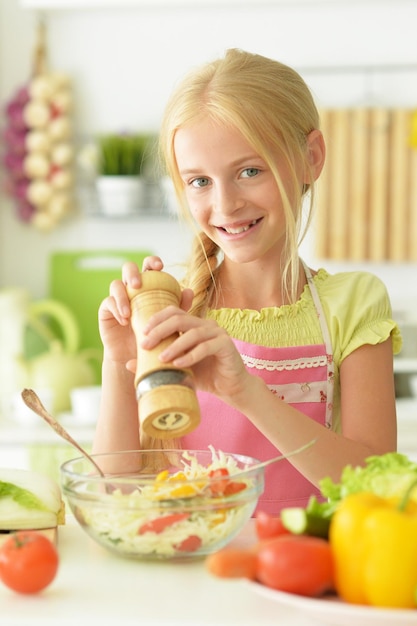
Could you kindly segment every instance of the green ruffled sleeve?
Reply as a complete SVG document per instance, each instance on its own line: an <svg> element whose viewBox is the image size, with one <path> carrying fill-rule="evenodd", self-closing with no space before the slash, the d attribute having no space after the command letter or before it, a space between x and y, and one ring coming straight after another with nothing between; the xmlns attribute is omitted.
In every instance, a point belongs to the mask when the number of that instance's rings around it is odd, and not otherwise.
<svg viewBox="0 0 417 626"><path fill-rule="evenodd" d="M334 275L332 280L323 284L323 289L328 292L324 294L324 306L327 299L333 303L332 312L329 311L329 323L331 327L331 335L338 338L337 344L340 348L340 362L358 348L367 344L374 345L384 342L391 336L393 344L394 355L400 352L402 345L401 333L397 324L392 318L392 310L390 300L384 283L373 274L365 272L352 272ZM333 306L337 299L337 306Z"/></svg>

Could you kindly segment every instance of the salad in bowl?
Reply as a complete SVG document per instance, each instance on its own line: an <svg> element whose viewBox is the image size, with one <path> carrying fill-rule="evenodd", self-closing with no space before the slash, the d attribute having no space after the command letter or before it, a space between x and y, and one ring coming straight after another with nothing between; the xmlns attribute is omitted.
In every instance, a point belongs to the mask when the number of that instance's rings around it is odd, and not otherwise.
<svg viewBox="0 0 417 626"><path fill-rule="evenodd" d="M256 459L242 455L230 454L209 448L208 450L154 450L126 451L93 455L94 460L102 470L104 477L100 475L94 466L84 457L68 461L61 466L61 478L63 493L78 523L99 544L111 551L127 557L158 560L180 558L201 557L218 550L230 542L243 527L254 511L264 486L264 471Z"/></svg>

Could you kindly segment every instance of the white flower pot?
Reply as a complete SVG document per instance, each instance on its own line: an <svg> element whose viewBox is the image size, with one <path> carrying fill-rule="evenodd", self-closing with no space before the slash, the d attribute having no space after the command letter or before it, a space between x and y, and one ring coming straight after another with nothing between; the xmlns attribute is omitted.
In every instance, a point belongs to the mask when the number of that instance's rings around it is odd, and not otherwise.
<svg viewBox="0 0 417 626"><path fill-rule="evenodd" d="M144 193L144 182L139 176L103 176L97 178L96 186L100 211L105 215L112 216L118 216L127 215L138 212L143 205Z"/></svg>

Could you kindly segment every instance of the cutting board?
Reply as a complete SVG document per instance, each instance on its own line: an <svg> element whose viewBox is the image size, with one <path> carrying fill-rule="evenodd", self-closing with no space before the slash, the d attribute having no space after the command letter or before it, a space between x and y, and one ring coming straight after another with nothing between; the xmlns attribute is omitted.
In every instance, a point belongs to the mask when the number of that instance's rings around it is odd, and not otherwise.
<svg viewBox="0 0 417 626"><path fill-rule="evenodd" d="M111 282L116 279L120 279L122 266L127 261L133 261L141 268L145 257L154 253L147 251L129 251L101 250L87 251L70 251L53 253L50 258L49 275L49 289L51 297L64 303L72 310L77 320L80 331L80 349L89 348L95 348L102 351L102 346L98 330L98 309L101 302L109 293L109 287Z"/></svg>

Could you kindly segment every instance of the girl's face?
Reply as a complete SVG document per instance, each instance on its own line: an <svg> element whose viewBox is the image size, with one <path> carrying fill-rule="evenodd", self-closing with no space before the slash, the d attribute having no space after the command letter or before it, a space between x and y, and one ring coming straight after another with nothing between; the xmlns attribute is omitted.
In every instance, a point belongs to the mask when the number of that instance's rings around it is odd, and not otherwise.
<svg viewBox="0 0 417 626"><path fill-rule="evenodd" d="M207 119L193 125L179 129L175 135L174 147L178 167L184 186L187 201L193 217L199 226L223 251L226 257L237 263L245 263L271 256L278 259L283 247L286 227L282 199L272 172L261 157L254 150L238 130L224 126ZM278 161L278 169L289 197L289 175Z"/></svg>

